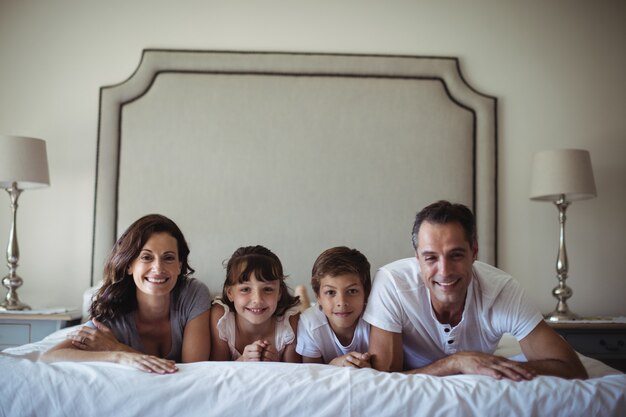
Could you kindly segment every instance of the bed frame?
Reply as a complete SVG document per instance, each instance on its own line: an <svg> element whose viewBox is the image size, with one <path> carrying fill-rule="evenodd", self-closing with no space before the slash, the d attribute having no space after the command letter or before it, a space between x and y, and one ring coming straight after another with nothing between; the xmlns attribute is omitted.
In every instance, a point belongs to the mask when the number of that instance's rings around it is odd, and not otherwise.
<svg viewBox="0 0 626 417"><path fill-rule="evenodd" d="M444 198L469 205L476 214L480 247L479 260L497 264L497 146L496 99L476 91L463 78L457 58L433 57L164 50L145 50L136 72L121 84L101 88L93 239L92 286L100 279L105 259L118 236L137 218L152 211L167 215L179 224L191 246L190 262L196 270L195 276L208 284L213 294L221 290L224 273L221 265L239 245L263 244L277 253L291 278L290 285L308 284L312 264L319 253L332 246L344 245L361 249L375 269L391 261L412 255L410 232L415 213L428 203Z"/></svg>

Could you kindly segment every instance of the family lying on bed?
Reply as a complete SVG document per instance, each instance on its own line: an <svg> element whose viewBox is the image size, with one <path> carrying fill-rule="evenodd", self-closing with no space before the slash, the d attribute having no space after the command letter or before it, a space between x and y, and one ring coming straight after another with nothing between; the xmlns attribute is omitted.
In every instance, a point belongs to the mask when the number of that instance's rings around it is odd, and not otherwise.
<svg viewBox="0 0 626 417"><path fill-rule="evenodd" d="M365 256L355 249L336 247L324 251L314 263L311 282L318 304L305 309L299 297L289 293L280 260L273 252L261 246L242 247L236 250L228 262L222 294L211 303L207 286L190 276L194 271L188 264L189 249L182 233L175 223L162 215L148 215L134 222L117 241L106 263L102 285L95 296L90 309L91 321L68 334L67 339L41 355L44 361L110 361L129 365L143 371L163 374L177 371L176 363L203 361L274 361L319 363L360 368L371 367L381 371L419 373L441 376L457 374L480 374L516 380L527 380L541 374L572 378L587 378L587 373L572 348L544 322L540 313L530 306L519 284L504 272L476 260L478 249L474 216L466 206L439 200L417 213L412 234L416 256L391 263L379 269L372 284L370 277L370 265ZM493 355L503 333L515 335L527 360L520 362Z"/></svg>

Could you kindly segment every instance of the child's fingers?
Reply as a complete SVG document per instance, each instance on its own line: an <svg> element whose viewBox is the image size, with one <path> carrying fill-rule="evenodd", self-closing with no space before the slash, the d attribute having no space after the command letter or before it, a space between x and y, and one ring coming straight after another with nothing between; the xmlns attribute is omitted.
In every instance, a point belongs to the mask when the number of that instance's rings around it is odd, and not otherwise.
<svg viewBox="0 0 626 417"><path fill-rule="evenodd" d="M350 352L350 353L346 355L345 362L345 366L350 366L358 368L370 367L369 358L369 353Z"/></svg>
<svg viewBox="0 0 626 417"><path fill-rule="evenodd" d="M262 359L263 349L264 351L263 345L260 344L259 341L258 341L246 346L244 349L243 355L244 359L250 361L259 361Z"/></svg>

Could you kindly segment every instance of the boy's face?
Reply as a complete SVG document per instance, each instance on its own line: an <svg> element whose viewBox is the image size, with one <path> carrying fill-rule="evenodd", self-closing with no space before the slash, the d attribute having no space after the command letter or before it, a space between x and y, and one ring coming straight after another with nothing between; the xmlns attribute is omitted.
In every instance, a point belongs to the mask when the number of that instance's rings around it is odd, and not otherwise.
<svg viewBox="0 0 626 417"><path fill-rule="evenodd" d="M360 277L356 274L345 274L332 277L327 275L320 280L320 288L317 300L328 320L334 332L339 336L348 336L351 338L365 306L365 292Z"/></svg>

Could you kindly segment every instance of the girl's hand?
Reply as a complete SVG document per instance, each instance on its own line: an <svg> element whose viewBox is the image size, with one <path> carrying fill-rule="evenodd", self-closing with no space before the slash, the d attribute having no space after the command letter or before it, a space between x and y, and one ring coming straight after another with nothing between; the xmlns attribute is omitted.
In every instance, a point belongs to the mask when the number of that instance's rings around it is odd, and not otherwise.
<svg viewBox="0 0 626 417"><path fill-rule="evenodd" d="M269 343L266 341L258 340L249 345L245 346L244 350L238 361L260 361L264 360L263 357L263 353Z"/></svg>
<svg viewBox="0 0 626 417"><path fill-rule="evenodd" d="M113 351L128 350L126 346L118 342L112 332L108 327L94 319L93 322L96 326L95 329L88 326L84 326L72 332L68 333L67 339L71 340L73 346L81 350L94 351Z"/></svg>
<svg viewBox="0 0 626 417"><path fill-rule="evenodd" d="M278 353L274 347L271 343L267 341L263 341L265 345L265 347L262 353L262 361L279 362L280 360Z"/></svg>
<svg viewBox="0 0 626 417"><path fill-rule="evenodd" d="M130 352L118 352L116 363L127 365L148 373L167 374L178 371L174 361L157 357L152 355Z"/></svg>
<svg viewBox="0 0 626 417"><path fill-rule="evenodd" d="M371 368L370 357L369 353L350 352L342 356L337 357L330 362L330 365L346 367L363 368Z"/></svg>

